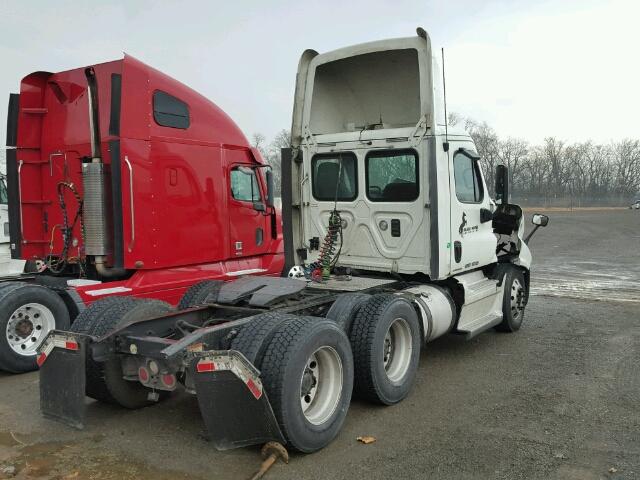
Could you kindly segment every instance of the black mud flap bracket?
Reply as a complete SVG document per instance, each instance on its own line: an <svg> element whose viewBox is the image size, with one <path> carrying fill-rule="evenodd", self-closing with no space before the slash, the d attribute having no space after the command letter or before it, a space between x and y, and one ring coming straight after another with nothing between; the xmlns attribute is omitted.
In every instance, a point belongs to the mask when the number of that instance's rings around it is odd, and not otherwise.
<svg viewBox="0 0 640 480"><path fill-rule="evenodd" d="M194 353L189 368L195 388L200 409L210 440L218 450L225 450L273 441L285 443L284 439L264 389L257 370L240 352L230 350L228 351L210 351Z"/></svg>
<svg viewBox="0 0 640 480"><path fill-rule="evenodd" d="M41 411L44 416L64 423L81 430L84 426L85 412L86 358L88 347L93 337L85 335L53 330L49 334L38 350L38 356L37 361L40 368L40 405Z"/></svg>

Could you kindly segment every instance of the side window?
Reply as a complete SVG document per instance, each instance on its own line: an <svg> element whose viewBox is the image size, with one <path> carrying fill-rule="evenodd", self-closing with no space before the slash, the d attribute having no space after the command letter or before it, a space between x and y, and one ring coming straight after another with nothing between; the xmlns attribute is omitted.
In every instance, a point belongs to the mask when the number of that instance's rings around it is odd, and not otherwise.
<svg viewBox="0 0 640 480"><path fill-rule="evenodd" d="M253 202L258 202L261 200L259 187L255 173L255 171L246 167L237 167L231 170L231 193L233 198L240 201Z"/></svg>
<svg viewBox="0 0 640 480"><path fill-rule="evenodd" d="M343 153L339 155L317 155L311 160L312 174L312 185L313 195L316 200L325 201L333 201L337 198L338 201L351 201L356 198L358 193L357 186L357 161L354 153Z"/></svg>
<svg viewBox="0 0 640 480"><path fill-rule="evenodd" d="M367 196L370 201L399 202L410 202L416 200L419 194L418 169L418 163L417 154L412 151L395 151L393 152L380 152L370 153L366 159L366 180Z"/></svg>
<svg viewBox="0 0 640 480"><path fill-rule="evenodd" d="M462 153L456 153L453 160L454 173L456 196L460 202L469 203L478 203L482 201L483 197L482 184L480 180L480 175L478 163Z"/></svg>
<svg viewBox="0 0 640 480"><path fill-rule="evenodd" d="M0 204L8 204L8 198L7 189L4 177L3 177L1 178L0 179Z"/></svg>
<svg viewBox="0 0 640 480"><path fill-rule="evenodd" d="M153 95L153 108L154 120L158 125L168 127L182 129L187 129L190 124L190 117L188 105L184 102L162 91L155 91Z"/></svg>

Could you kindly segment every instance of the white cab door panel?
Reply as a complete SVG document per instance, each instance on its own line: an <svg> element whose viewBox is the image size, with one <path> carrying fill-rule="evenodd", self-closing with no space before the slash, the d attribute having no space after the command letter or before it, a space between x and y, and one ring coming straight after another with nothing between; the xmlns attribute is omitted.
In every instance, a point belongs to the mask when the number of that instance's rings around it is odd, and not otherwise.
<svg viewBox="0 0 640 480"><path fill-rule="evenodd" d="M464 149L470 144L452 142L450 148L450 162L451 222L451 241L449 246L451 254L451 273L454 274L478 268L496 262L496 237L493 231L490 215L494 207L487 190L477 159L477 154L473 151Z"/></svg>

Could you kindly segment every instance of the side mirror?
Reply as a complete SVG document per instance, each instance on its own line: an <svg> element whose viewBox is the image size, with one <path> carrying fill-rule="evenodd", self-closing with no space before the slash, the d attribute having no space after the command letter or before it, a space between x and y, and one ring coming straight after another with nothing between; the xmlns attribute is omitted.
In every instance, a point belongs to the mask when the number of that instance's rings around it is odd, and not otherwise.
<svg viewBox="0 0 640 480"><path fill-rule="evenodd" d="M485 223L490 221L493 219L494 215L490 210L485 208L481 208L480 211L480 221L481 223Z"/></svg>
<svg viewBox="0 0 640 480"><path fill-rule="evenodd" d="M253 205L253 209L259 212L264 212L266 211L266 207L264 203L262 202L254 202Z"/></svg>
<svg viewBox="0 0 640 480"><path fill-rule="evenodd" d="M266 203L268 207L274 207L274 182L273 173L271 169L267 169L265 173L267 190L266 195Z"/></svg>
<svg viewBox="0 0 640 480"><path fill-rule="evenodd" d="M529 234L524 240L525 243L528 244L531 238L538 228L547 226L549 220L548 216L541 214L534 214L532 217L532 224L535 226Z"/></svg>
<svg viewBox="0 0 640 480"><path fill-rule="evenodd" d="M501 164L496 167L495 184L495 201L501 205L505 205L509 203L509 185L508 168L504 165Z"/></svg>
<svg viewBox="0 0 640 480"><path fill-rule="evenodd" d="M533 224L537 226L546 227L549 221L549 217L545 215L541 214L534 214L532 217L532 224Z"/></svg>

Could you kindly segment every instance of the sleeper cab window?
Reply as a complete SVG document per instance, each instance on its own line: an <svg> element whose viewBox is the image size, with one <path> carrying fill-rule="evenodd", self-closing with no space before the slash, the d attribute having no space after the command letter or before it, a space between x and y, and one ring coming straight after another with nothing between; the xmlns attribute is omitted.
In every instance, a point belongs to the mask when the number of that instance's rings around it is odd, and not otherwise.
<svg viewBox="0 0 640 480"><path fill-rule="evenodd" d="M416 200L419 194L418 169L418 162L417 153L412 150L402 150L400 151L391 151L373 152L368 154L365 161L366 167L366 179L367 197L370 201L379 202L411 202Z"/></svg>
<svg viewBox="0 0 640 480"><path fill-rule="evenodd" d="M319 201L350 201L355 200L358 194L357 183L357 160L355 154L348 152L337 154L321 154L314 156L311 162L312 176L312 187L313 197Z"/></svg>
<svg viewBox="0 0 640 480"><path fill-rule="evenodd" d="M480 203L483 198L483 191L478 162L461 152L457 152L454 156L453 163L456 195L459 201L465 203Z"/></svg>
<svg viewBox="0 0 640 480"><path fill-rule="evenodd" d="M260 201L260 192L255 172L253 169L246 167L236 167L231 170L230 178L231 182L231 192L232 196L235 200L249 202L256 202Z"/></svg>
<svg viewBox="0 0 640 480"><path fill-rule="evenodd" d="M167 93L158 90L153 93L153 113L155 122L161 126L180 129L187 129L190 125L190 117L189 108L186 103Z"/></svg>

